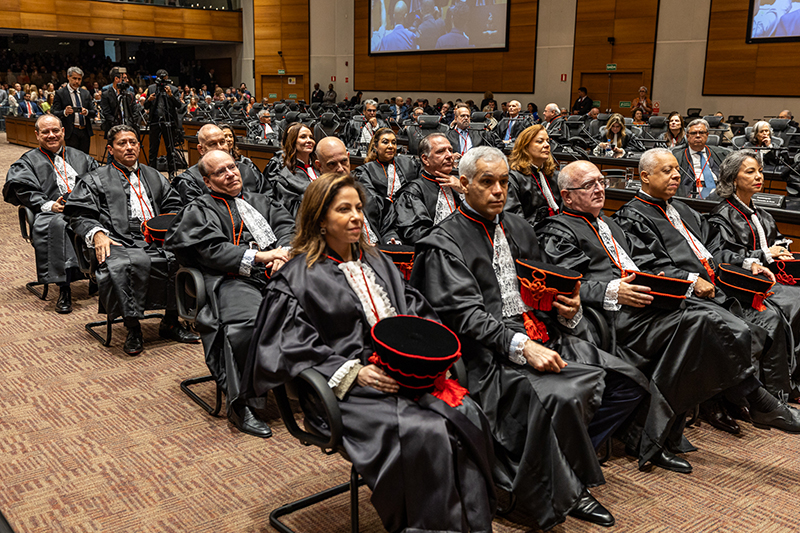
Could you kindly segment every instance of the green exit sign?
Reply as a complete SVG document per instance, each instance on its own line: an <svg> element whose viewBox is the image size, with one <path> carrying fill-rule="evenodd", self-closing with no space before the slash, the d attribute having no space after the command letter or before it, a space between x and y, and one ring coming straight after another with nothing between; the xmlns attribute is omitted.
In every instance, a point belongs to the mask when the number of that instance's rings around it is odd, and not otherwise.
<svg viewBox="0 0 800 533"><path fill-rule="evenodd" d="M297 95L298 94L293 93L289 94L289 99L297 99Z"/></svg>
<svg viewBox="0 0 800 533"><path fill-rule="evenodd" d="M631 101L620 101L619 103L619 107L622 108L631 108Z"/></svg>
<svg viewBox="0 0 800 533"><path fill-rule="evenodd" d="M279 75L285 75L285 69L279 69L278 72Z"/></svg>
<svg viewBox="0 0 800 533"><path fill-rule="evenodd" d="M273 99L277 99L277 93L269 93L269 94L268 98Z"/></svg>
<svg viewBox="0 0 800 533"><path fill-rule="evenodd" d="M617 64L607 64L606 66L606 70L609 71L616 71L617 69Z"/></svg>

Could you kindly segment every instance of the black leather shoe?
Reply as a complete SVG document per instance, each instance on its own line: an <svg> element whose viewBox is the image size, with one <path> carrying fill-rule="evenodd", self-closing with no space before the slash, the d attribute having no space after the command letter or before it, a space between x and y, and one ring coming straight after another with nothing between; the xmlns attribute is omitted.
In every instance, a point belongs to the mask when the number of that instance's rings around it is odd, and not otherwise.
<svg viewBox="0 0 800 533"><path fill-rule="evenodd" d="M692 472L692 467L689 462L677 456L671 452L665 449L663 449L649 460L654 465L674 472L688 474Z"/></svg>
<svg viewBox="0 0 800 533"><path fill-rule="evenodd" d="M733 434L739 434L741 430L735 420L728 415L721 403L715 400L709 400L700 404L700 418L704 420L714 427L723 431Z"/></svg>
<svg viewBox="0 0 800 533"><path fill-rule="evenodd" d="M159 335L163 338L169 339L181 343L196 343L200 341L200 337L190 331L180 324L169 324L162 321L159 328Z"/></svg>
<svg viewBox="0 0 800 533"><path fill-rule="evenodd" d="M257 437L264 438L272 437L272 432L268 424L257 418L249 407L245 406L239 406L229 409L228 416L229 421L243 433Z"/></svg>
<svg viewBox="0 0 800 533"><path fill-rule="evenodd" d="M71 288L67 285L60 288L60 293L56 303L55 310L58 314L66 314L71 313L73 309L72 305L71 294Z"/></svg>
<svg viewBox="0 0 800 533"><path fill-rule="evenodd" d="M781 430L788 433L800 433L800 411L786 405L785 401L781 401L781 404L775 409L767 413L762 413L751 408L751 416L755 427L768 430L774 428Z"/></svg>
<svg viewBox="0 0 800 533"><path fill-rule="evenodd" d="M615 525L615 520L612 514L605 508L591 495L587 489L584 490L575 506L568 514L574 518L592 523L605 527L609 527Z"/></svg>
<svg viewBox="0 0 800 533"><path fill-rule="evenodd" d="M135 356L140 354L143 350L143 337L141 328L133 328L128 330L127 337L123 346L123 352L130 356Z"/></svg>

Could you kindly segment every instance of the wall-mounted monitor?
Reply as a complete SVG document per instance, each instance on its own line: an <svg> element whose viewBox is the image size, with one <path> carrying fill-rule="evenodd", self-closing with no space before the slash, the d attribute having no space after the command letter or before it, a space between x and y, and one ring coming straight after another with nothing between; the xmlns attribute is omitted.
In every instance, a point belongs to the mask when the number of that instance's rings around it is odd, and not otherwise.
<svg viewBox="0 0 800 533"><path fill-rule="evenodd" d="M508 49L508 0L370 0L369 55L413 53L492 50L503 51Z"/></svg>
<svg viewBox="0 0 800 533"><path fill-rule="evenodd" d="M800 41L800 2L793 2L789 0L750 0L747 39L747 43L772 42L783 42Z"/></svg>

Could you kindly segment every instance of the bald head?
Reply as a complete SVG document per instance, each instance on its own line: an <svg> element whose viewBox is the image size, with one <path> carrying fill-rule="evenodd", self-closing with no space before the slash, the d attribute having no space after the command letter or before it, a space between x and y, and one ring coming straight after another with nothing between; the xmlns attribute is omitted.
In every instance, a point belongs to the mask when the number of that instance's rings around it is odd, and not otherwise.
<svg viewBox="0 0 800 533"><path fill-rule="evenodd" d="M319 173L322 174L331 172L349 174L350 172L350 165L349 154L345 145L338 137L329 136L320 140L316 147L316 154L317 158L314 164Z"/></svg>
<svg viewBox="0 0 800 533"><path fill-rule="evenodd" d="M213 150L220 150L227 151L227 143L225 139L224 132L217 126L213 124L206 124L199 129L197 134L198 140L197 151L202 156Z"/></svg>
<svg viewBox="0 0 800 533"><path fill-rule="evenodd" d="M600 214L605 202L605 195L604 176L594 164L588 161L578 160L567 165L559 172L558 183L565 206L576 211L589 213L596 217Z"/></svg>
<svg viewBox="0 0 800 533"><path fill-rule="evenodd" d="M393 13L394 19L395 24L403 24L408 13L408 8L405 2L401 0L395 4Z"/></svg>

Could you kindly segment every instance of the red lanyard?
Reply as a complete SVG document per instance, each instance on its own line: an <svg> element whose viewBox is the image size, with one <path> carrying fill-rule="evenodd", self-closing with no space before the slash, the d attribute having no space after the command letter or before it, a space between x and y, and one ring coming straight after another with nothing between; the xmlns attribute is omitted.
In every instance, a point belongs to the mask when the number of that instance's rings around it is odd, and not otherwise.
<svg viewBox="0 0 800 533"><path fill-rule="evenodd" d="M429 178L423 174L422 177L437 184L439 186L440 190L446 201L451 214L455 209L455 205L451 206L448 197L440 183L437 180Z"/></svg>
<svg viewBox="0 0 800 533"><path fill-rule="evenodd" d="M395 183L397 179L397 167L393 162L388 164L390 166L394 166L394 176L391 182L391 187L388 193L388 200L392 201ZM387 171L383 164L379 160L378 162L383 170L386 178L389 179Z"/></svg>
<svg viewBox="0 0 800 533"><path fill-rule="evenodd" d="M369 297L371 306L371 310L375 318L376 322L380 321L380 317L378 313L377 308L364 272L363 266L360 267L363 281ZM343 262L329 255L327 257L333 261L340 264ZM363 256L363 251L361 251L359 257L359 261ZM348 273L351 277L352 280L352 274Z"/></svg>
<svg viewBox="0 0 800 533"><path fill-rule="evenodd" d="M616 240L612 238L612 244L614 245L615 253L617 260L614 260L597 230L586 217L570 213L565 211L564 214L574 217L583 219L594 232L603 248L606 252L609 258L618 268L621 272L621 276L624 277L627 275L627 271L621 266L621 259L616 244Z"/></svg>
<svg viewBox="0 0 800 533"><path fill-rule="evenodd" d="M494 248L493 238L488 231L484 223L469 216L459 207L458 210L460 213L468 219L476 223L481 225L484 229L489 240L493 248ZM501 221L500 226L503 232L505 233L504 228Z"/></svg>
<svg viewBox="0 0 800 533"><path fill-rule="evenodd" d="M143 201L143 186L140 173L140 169L137 168L138 187L138 191L134 188L127 174L122 170L114 164L112 163L115 168L122 173L126 180L129 184L131 189L137 197L139 202L141 211L144 216L144 211L146 208L150 218L154 217L152 213L146 202Z"/></svg>
<svg viewBox="0 0 800 533"><path fill-rule="evenodd" d="M463 142L463 148L461 152L461 156L465 154L467 150L467 142L469 139L469 134L468 130L466 134L461 134L461 130L457 130L459 135Z"/></svg>
<svg viewBox="0 0 800 533"><path fill-rule="evenodd" d="M703 173L706 167L709 163L711 156L710 151L707 146L705 147L706 153L706 162L702 167L699 176L696 174L694 166L693 159L690 158L689 150L687 147L685 150L685 156L687 160L691 164L690 166L695 177L696 184L696 188L698 192L703 188L703 184L702 179Z"/></svg>
<svg viewBox="0 0 800 533"><path fill-rule="evenodd" d="M753 238L753 251L757 250L758 240L751 224L747 216L733 204L730 200L726 199L727 202L738 212L742 215L749 227L751 231Z"/></svg>
<svg viewBox="0 0 800 533"><path fill-rule="evenodd" d="M65 184L68 192L71 192L71 187L69 186L67 170L67 165L65 157L66 153L64 150L64 157L62 157L64 164L64 171L63 176L56 166L53 160L49 156L49 155L40 148L38 149L46 156L53 166L57 174L62 180Z"/></svg>
<svg viewBox="0 0 800 533"><path fill-rule="evenodd" d="M311 165L306 166L303 162L298 162L297 167L301 169L307 176L311 182L315 181L317 177L316 173ZM307 169L311 169L311 173L309 173Z"/></svg>
<svg viewBox="0 0 800 533"><path fill-rule="evenodd" d="M237 236L234 220L231 209L226 199L212 195L210 197L220 200L224 202L228 210L232 226L233 236L233 244L237 246L239 245L244 224L244 220L241 221L239 231Z"/></svg>

